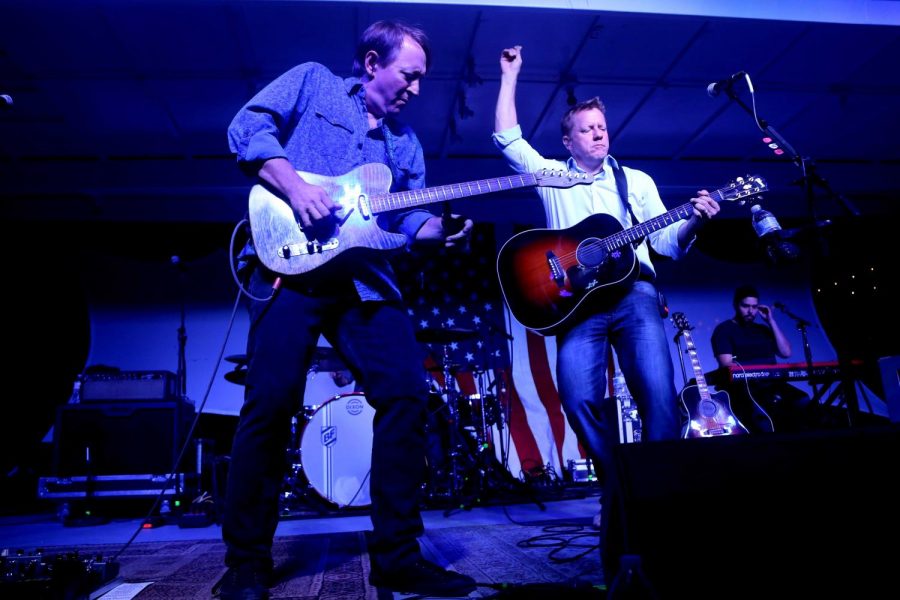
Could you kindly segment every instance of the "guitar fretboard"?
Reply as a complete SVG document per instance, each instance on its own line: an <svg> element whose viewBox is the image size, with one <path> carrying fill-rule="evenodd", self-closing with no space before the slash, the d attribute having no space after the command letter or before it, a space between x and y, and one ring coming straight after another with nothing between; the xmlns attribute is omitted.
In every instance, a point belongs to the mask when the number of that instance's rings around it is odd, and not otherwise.
<svg viewBox="0 0 900 600"><path fill-rule="evenodd" d="M710 398L707 383L705 379L705 375L702 369L692 337L689 329L683 329L682 333L684 337L688 354L701 398L707 400Z"/></svg>
<svg viewBox="0 0 900 600"><path fill-rule="evenodd" d="M641 240L648 235L653 232L684 219L688 218L692 212L692 206L690 202L685 204L630 228L612 235L604 239L603 242L609 252L610 251Z"/></svg>
<svg viewBox="0 0 900 600"><path fill-rule="evenodd" d="M433 203L501 191L535 186L538 182L534 172L448 185L397 192L370 197L369 201L372 212L376 213L399 209L425 205Z"/></svg>

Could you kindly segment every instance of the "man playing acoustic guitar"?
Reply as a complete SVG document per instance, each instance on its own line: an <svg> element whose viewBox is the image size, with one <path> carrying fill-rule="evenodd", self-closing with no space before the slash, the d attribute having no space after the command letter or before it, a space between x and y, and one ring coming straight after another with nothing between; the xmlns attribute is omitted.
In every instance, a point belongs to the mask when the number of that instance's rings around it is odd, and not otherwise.
<svg viewBox="0 0 900 600"><path fill-rule="evenodd" d="M582 307L568 316L552 330L557 336L557 382L560 398L570 424L592 460L606 474L604 492L609 490L612 446L618 441L617 426L600 407L606 394L607 353L610 343L615 348L626 382L635 399L643 424L643 440L678 439L680 428L673 367L654 280L655 274L646 243L642 242L634 251L640 266L633 279L585 301ZM565 169L587 173L593 180L592 185L560 190L538 189L550 229L568 228L602 212L615 218L619 227L635 225L666 212L653 180L645 173L619 165L609 153L609 140L604 105L596 98L574 105L561 119L562 142L571 157L565 162L543 158L522 136L516 112L515 91L522 64L521 46L504 49L500 57L501 81L496 109L494 141L514 171L521 172L542 168ZM677 259L688 250L701 223L717 214L720 206L703 190L691 199L690 217L667 225L647 237L655 252ZM605 538L609 502L603 502L601 529ZM584 286L590 289L596 287L596 280ZM559 283L562 288L565 277L559 273ZM626 198L619 196L627 184Z"/></svg>

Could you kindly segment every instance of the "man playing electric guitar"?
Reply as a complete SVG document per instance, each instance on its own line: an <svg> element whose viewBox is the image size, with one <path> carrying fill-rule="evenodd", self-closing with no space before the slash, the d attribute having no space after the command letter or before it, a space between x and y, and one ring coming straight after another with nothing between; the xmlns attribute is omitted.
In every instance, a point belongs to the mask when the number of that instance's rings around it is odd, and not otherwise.
<svg viewBox="0 0 900 600"><path fill-rule="evenodd" d="M608 474L611 469L611 447L618 440L616 423L602 417L607 413L599 408L606 391L607 350L610 342L616 350L625 379L641 413L645 441L679 438L680 420L674 383L674 371L655 285L655 273L646 243L642 241L635 251L640 267L639 277L609 296L603 296L576 313L557 331L557 383L561 400L570 424L592 460ZM547 167L584 172L593 178L593 184L565 190L538 190L551 229L568 228L597 213L609 214L623 226L631 226L666 212L652 178L640 171L620 166L609 153L609 141L604 104L596 98L574 105L561 120L562 143L571 156L566 162L543 158L522 136L516 112L515 90L522 63L521 46L504 49L500 55L501 83L496 107L494 141L514 170L520 172ZM701 223L717 214L720 206L703 190L692 201L690 217L659 229L646 238L656 252L677 259L688 250ZM606 530L609 502L604 500L601 530ZM605 565L611 574L617 565ZM605 492L610 490L607 476Z"/></svg>

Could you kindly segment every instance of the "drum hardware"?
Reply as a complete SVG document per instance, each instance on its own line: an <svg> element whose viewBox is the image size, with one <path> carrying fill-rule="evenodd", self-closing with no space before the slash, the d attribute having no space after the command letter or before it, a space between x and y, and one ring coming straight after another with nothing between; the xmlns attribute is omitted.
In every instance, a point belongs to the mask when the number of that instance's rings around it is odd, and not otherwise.
<svg viewBox="0 0 900 600"><path fill-rule="evenodd" d="M433 450L429 452L429 469L432 479L427 497L446 501L453 508L446 511L445 516L460 508L468 509L489 494L491 486L511 477L506 469L498 462L493 452L493 426L497 425L502 432L502 417L497 397L488 391L496 384L488 385L488 372L478 368L473 372L477 393L465 395L459 392L452 382L462 367L451 362L449 355L450 343L475 337L476 331L464 329L428 329L417 332L419 342L441 345L440 364L427 370L442 373L443 382L433 395L439 397L438 408L431 410L435 423L447 425L439 432L446 437L445 455L435 459ZM429 376L429 382L435 383Z"/></svg>
<svg viewBox="0 0 900 600"><path fill-rule="evenodd" d="M504 417L499 397L490 392L496 389L501 393L505 393L503 386L490 381L489 372L476 367L473 373L477 393L466 395L455 390L451 380L444 372L444 384L438 393L432 393L432 403L437 402L438 408L431 408L432 421L445 427L439 432L447 440L444 456L434 460L433 451L429 452L429 471L432 477L430 488L426 485L426 497L441 502L445 506L444 517L458 510L468 510L493 496L516 496L526 498L544 511L544 505L535 497L535 491L511 475L506 467L504 444ZM495 456L494 447L501 450L502 462ZM495 446L494 426L500 436Z"/></svg>

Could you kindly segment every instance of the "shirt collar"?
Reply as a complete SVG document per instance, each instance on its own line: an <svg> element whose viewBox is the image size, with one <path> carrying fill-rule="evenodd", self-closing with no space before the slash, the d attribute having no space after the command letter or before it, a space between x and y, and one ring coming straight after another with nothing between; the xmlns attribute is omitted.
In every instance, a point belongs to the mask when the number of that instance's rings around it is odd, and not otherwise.
<svg viewBox="0 0 900 600"><path fill-rule="evenodd" d="M604 167L597 175L597 177L605 177L606 169L607 165L613 168L619 168L619 164L613 156L609 155L604 159ZM566 161L567 169L571 171L583 173L587 172L578 166L574 158L570 156Z"/></svg>
<svg viewBox="0 0 900 600"><path fill-rule="evenodd" d="M367 111L365 103L366 90L360 77L350 77L343 80L348 96L356 97L357 99L363 115L367 115ZM377 121L377 127L382 127L384 120L383 118Z"/></svg>

